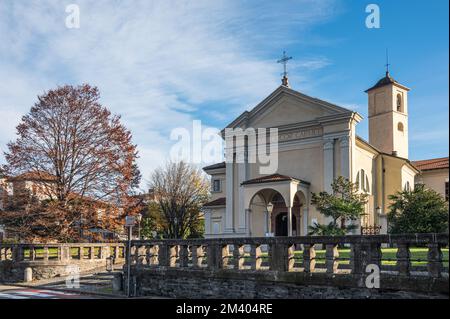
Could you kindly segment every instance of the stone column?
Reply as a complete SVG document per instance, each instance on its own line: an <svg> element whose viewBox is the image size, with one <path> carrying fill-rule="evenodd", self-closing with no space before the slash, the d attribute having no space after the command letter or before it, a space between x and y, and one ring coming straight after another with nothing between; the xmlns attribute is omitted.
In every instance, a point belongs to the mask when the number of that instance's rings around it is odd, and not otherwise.
<svg viewBox="0 0 450 319"><path fill-rule="evenodd" d="M248 160L248 155L245 149L242 157L243 163L237 163L238 175L238 182L239 186L238 197L239 195L238 202L239 206L238 217L238 231L241 233L245 233L248 226L246 224L246 218L244 202L244 191L241 185L244 181L248 180L247 164Z"/></svg>
<svg viewBox="0 0 450 319"><path fill-rule="evenodd" d="M227 162L226 165L226 204L225 223L225 227L224 232L227 233L232 233L234 229L233 228L233 192L234 183L233 176L233 171L234 161L232 162Z"/></svg>
<svg viewBox="0 0 450 319"><path fill-rule="evenodd" d="M308 216L309 212L307 207L306 207L304 208L303 209L303 234L301 235L306 236L308 233Z"/></svg>
<svg viewBox="0 0 450 319"><path fill-rule="evenodd" d="M349 144L350 146L350 141L348 136L344 136L346 137L342 137L339 139L340 143L340 156L341 154L340 164L341 176L350 179L350 170L351 166L350 159L350 149Z"/></svg>
<svg viewBox="0 0 450 319"><path fill-rule="evenodd" d="M211 212L210 210L206 210L204 211L205 225L205 233L206 235L211 234Z"/></svg>
<svg viewBox="0 0 450 319"><path fill-rule="evenodd" d="M323 152L323 190L329 193L332 193L332 189L331 184L333 183L334 175L334 139L324 139ZM332 220L331 217L324 217L325 224L327 224Z"/></svg>
<svg viewBox="0 0 450 319"><path fill-rule="evenodd" d="M331 184L332 184L334 176L334 140L332 139L326 139L325 141L324 139L323 152L323 173L324 179L323 181L324 185L324 190L330 193L332 192Z"/></svg>
<svg viewBox="0 0 450 319"><path fill-rule="evenodd" d="M246 222L247 226L246 231L247 236L251 237L251 210L249 209L245 209Z"/></svg>
<svg viewBox="0 0 450 319"><path fill-rule="evenodd" d="M269 212L266 207L265 212L265 234L270 233L271 227L270 213Z"/></svg>
<svg viewBox="0 0 450 319"><path fill-rule="evenodd" d="M288 236L291 237L292 237L293 234L292 229L292 207L288 206L290 207L287 207L287 211L288 225Z"/></svg>

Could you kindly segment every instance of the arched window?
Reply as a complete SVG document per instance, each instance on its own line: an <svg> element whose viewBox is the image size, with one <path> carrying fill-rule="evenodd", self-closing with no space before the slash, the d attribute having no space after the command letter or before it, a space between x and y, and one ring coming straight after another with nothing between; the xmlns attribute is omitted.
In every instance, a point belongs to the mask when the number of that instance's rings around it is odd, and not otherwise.
<svg viewBox="0 0 450 319"><path fill-rule="evenodd" d="M397 111L399 112L403 112L402 98L401 94L397 94Z"/></svg>
<svg viewBox="0 0 450 319"><path fill-rule="evenodd" d="M369 193L370 191L370 184L369 179L367 174L366 174L364 169L361 169L357 174L356 180L356 184L359 190L364 192Z"/></svg>
<svg viewBox="0 0 450 319"><path fill-rule="evenodd" d="M409 182L408 180L405 184L404 189L405 191L410 192L411 191L411 187Z"/></svg>
<svg viewBox="0 0 450 319"><path fill-rule="evenodd" d="M398 125L398 131L404 132L404 127L403 123L399 122Z"/></svg>

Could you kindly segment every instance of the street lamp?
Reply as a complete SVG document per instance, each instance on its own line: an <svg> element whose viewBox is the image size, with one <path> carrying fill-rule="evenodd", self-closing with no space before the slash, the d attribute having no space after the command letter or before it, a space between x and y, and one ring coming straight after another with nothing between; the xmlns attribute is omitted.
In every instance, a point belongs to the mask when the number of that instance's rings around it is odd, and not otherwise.
<svg viewBox="0 0 450 319"><path fill-rule="evenodd" d="M143 218L142 213L141 215L140 213L136 215L136 219L138 223L138 238L140 241L141 237L141 226L142 216Z"/></svg>
<svg viewBox="0 0 450 319"><path fill-rule="evenodd" d="M267 213L266 220L266 236L272 236L271 232L270 221L271 216L274 206L272 202L269 202L266 206L266 215Z"/></svg>

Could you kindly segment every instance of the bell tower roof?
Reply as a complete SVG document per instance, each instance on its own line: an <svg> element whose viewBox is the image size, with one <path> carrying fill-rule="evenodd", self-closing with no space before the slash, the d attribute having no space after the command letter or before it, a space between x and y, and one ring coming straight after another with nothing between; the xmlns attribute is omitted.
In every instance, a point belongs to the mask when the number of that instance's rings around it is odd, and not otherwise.
<svg viewBox="0 0 450 319"><path fill-rule="evenodd" d="M375 85L365 91L366 93L372 90L388 85L395 85L408 91L410 90L410 89L396 81L390 74L389 71L386 71L386 73L385 77L381 78Z"/></svg>

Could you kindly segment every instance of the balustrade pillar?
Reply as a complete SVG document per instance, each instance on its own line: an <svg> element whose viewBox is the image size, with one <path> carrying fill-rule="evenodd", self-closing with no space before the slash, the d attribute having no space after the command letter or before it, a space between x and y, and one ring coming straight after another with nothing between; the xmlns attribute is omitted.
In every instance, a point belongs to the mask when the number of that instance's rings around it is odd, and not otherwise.
<svg viewBox="0 0 450 319"><path fill-rule="evenodd" d="M371 243L370 246L370 263L373 264L377 265L380 269L381 267L382 254L381 247L381 243Z"/></svg>
<svg viewBox="0 0 450 319"><path fill-rule="evenodd" d="M110 246L104 246L100 247L100 257L103 259L108 259L110 257L111 253Z"/></svg>
<svg viewBox="0 0 450 319"><path fill-rule="evenodd" d="M89 259L91 260L95 259L95 247L89 247Z"/></svg>
<svg viewBox="0 0 450 319"><path fill-rule="evenodd" d="M350 259L351 273L354 274L361 274L365 272L364 268L362 254L362 245L359 243L354 243L352 244L351 245Z"/></svg>
<svg viewBox="0 0 450 319"><path fill-rule="evenodd" d="M229 264L230 259L229 246L227 245L223 245L222 248L221 252L222 258L222 268L227 268Z"/></svg>
<svg viewBox="0 0 450 319"><path fill-rule="evenodd" d="M149 265L156 265L157 261L157 246L155 245L151 245L146 247L146 264Z"/></svg>
<svg viewBox="0 0 450 319"><path fill-rule="evenodd" d="M176 267L177 255L177 250L178 246L176 245L170 245L169 248L168 252L169 252L168 260L169 260L168 266L171 267Z"/></svg>
<svg viewBox="0 0 450 319"><path fill-rule="evenodd" d="M212 270L217 270L221 268L222 260L222 248L220 245L216 244L209 244L207 247L207 258L208 268Z"/></svg>
<svg viewBox="0 0 450 319"><path fill-rule="evenodd" d="M233 255L233 259L234 269L238 270L243 268L244 262L245 261L244 256L244 246L239 244L235 244L234 246Z"/></svg>
<svg viewBox="0 0 450 319"><path fill-rule="evenodd" d="M146 255L146 250L144 245L138 244L136 247L136 252L135 259L137 264L139 265L143 265L146 261L147 256Z"/></svg>
<svg viewBox="0 0 450 319"><path fill-rule="evenodd" d="M63 262L68 262L71 258L71 254L70 247L65 245L61 247L61 259L59 259ZM30 260L34 260L35 256L35 254L34 247L31 247L30 250ZM32 256L31 254L33 254L33 258Z"/></svg>
<svg viewBox="0 0 450 319"><path fill-rule="evenodd" d="M48 261L49 259L49 249L46 245L43 249L43 257L44 261Z"/></svg>
<svg viewBox="0 0 450 319"><path fill-rule="evenodd" d="M22 246L20 245L15 245L12 251L12 258L15 262L19 262L23 260L24 258L24 251Z"/></svg>
<svg viewBox="0 0 450 319"><path fill-rule="evenodd" d="M169 248L167 244L159 244L158 247L158 265L162 267L166 267L169 266Z"/></svg>
<svg viewBox="0 0 450 319"><path fill-rule="evenodd" d="M399 243L397 246L398 248L396 256L397 258L397 267L399 274L400 275L405 276L409 276L410 274L410 255L409 244L405 243Z"/></svg>
<svg viewBox="0 0 450 319"><path fill-rule="evenodd" d="M437 243L429 243L428 246L428 252L427 256L428 262L428 271L429 275L436 278L441 276L442 271L443 267L442 260L443 260L443 256L441 248L441 245Z"/></svg>
<svg viewBox="0 0 450 319"><path fill-rule="evenodd" d="M332 273L337 273L338 267L338 262L337 257L338 259L339 255L338 249L336 244L327 244L326 247L326 272L329 273L334 274Z"/></svg>
<svg viewBox="0 0 450 319"><path fill-rule="evenodd" d="M192 257L192 263L194 268L198 268L203 266L202 265L204 257L203 246L199 245L200 246L195 245L191 247L192 253L191 251Z"/></svg>
<svg viewBox="0 0 450 319"><path fill-rule="evenodd" d="M270 245L270 269L276 271L281 271L283 272L291 270L293 265L291 261L293 257L292 255L291 246L284 243L275 243Z"/></svg>
<svg viewBox="0 0 450 319"><path fill-rule="evenodd" d="M188 267L189 256L188 245L180 245L179 260L180 267Z"/></svg>
<svg viewBox="0 0 450 319"><path fill-rule="evenodd" d="M314 272L315 268L316 260L315 261L316 256L315 247L314 249L314 244L310 245L306 244L304 245L303 254L303 260L304 272L309 273L310 273Z"/></svg>
<svg viewBox="0 0 450 319"><path fill-rule="evenodd" d="M252 244L250 247L250 257L251 269L254 270L259 270L261 266L262 261L261 254L261 246L258 244Z"/></svg>

